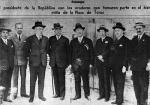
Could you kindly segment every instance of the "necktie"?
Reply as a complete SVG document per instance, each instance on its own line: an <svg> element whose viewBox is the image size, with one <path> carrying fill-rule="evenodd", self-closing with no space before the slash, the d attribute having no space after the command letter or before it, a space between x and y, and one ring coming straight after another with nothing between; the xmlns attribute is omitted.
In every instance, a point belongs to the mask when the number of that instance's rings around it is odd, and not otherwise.
<svg viewBox="0 0 150 105"><path fill-rule="evenodd" d="M19 34L19 41L21 41L21 38Z"/></svg>

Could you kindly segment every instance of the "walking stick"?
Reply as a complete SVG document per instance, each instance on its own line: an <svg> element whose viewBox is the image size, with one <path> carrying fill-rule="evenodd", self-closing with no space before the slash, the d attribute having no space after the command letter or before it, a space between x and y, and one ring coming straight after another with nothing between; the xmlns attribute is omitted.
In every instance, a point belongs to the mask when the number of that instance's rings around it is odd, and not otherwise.
<svg viewBox="0 0 150 105"><path fill-rule="evenodd" d="M52 81L52 85L53 97L54 95L54 82L53 71L51 67L51 71Z"/></svg>

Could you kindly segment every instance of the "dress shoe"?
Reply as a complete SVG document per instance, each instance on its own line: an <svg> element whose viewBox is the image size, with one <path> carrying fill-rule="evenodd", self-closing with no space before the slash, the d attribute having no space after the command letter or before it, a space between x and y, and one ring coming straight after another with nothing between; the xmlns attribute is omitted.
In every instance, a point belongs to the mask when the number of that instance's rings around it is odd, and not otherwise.
<svg viewBox="0 0 150 105"><path fill-rule="evenodd" d="M16 95L12 98L16 99L17 97L17 95Z"/></svg>
<svg viewBox="0 0 150 105"><path fill-rule="evenodd" d="M76 100L81 98L81 96L74 96L76 97L72 98L72 100Z"/></svg>
<svg viewBox="0 0 150 105"><path fill-rule="evenodd" d="M4 101L8 102L12 102L12 100L8 99L4 99Z"/></svg>
<svg viewBox="0 0 150 105"><path fill-rule="evenodd" d="M31 104L33 102L34 98L30 98L29 101Z"/></svg>
<svg viewBox="0 0 150 105"><path fill-rule="evenodd" d="M105 102L108 102L109 100L109 98L107 98L106 97Z"/></svg>
<svg viewBox="0 0 150 105"><path fill-rule="evenodd" d="M46 101L46 98L44 97L39 97L40 100L45 101Z"/></svg>
<svg viewBox="0 0 150 105"><path fill-rule="evenodd" d="M65 97L63 96L59 98L61 99L59 100L64 100Z"/></svg>
<svg viewBox="0 0 150 105"><path fill-rule="evenodd" d="M101 96L96 99L99 100L100 100L104 98L104 97Z"/></svg>
<svg viewBox="0 0 150 105"><path fill-rule="evenodd" d="M117 104L117 102L115 101L113 102L110 103L112 104Z"/></svg>
<svg viewBox="0 0 150 105"><path fill-rule="evenodd" d="M59 95L55 95L55 96L52 97L54 98L59 98L60 96Z"/></svg>
<svg viewBox="0 0 150 105"><path fill-rule="evenodd" d="M88 96L86 96L84 97L88 100L90 100Z"/></svg>
<svg viewBox="0 0 150 105"><path fill-rule="evenodd" d="M29 98L29 95L25 94L22 94L21 97L24 97Z"/></svg>

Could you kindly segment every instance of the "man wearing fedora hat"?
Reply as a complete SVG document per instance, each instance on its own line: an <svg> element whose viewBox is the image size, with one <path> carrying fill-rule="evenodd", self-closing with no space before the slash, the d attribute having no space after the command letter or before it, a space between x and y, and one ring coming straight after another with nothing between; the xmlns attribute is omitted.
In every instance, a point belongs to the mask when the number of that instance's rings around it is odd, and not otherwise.
<svg viewBox="0 0 150 105"><path fill-rule="evenodd" d="M15 48L13 43L12 40L8 39L9 32L11 31L11 30L4 27L2 28L0 28L0 36L1 34L0 41L0 86L4 86L5 88L4 95L4 99L2 100L9 102L13 102L8 98L10 87L11 89L11 80L14 64L14 60Z"/></svg>
<svg viewBox="0 0 150 105"><path fill-rule="evenodd" d="M116 26L113 26L114 34L115 38L116 38L113 45L111 46L110 63L112 71L113 81L114 81L114 85L116 96L116 101L111 103L113 104L122 105L123 101L123 97L124 89L125 79L126 71L128 68L129 52L129 40L126 36L125 38L124 33L125 29L124 26L119 22L114 25Z"/></svg>
<svg viewBox="0 0 150 105"><path fill-rule="evenodd" d="M69 39L64 36L63 37L62 30L63 26L60 25L60 23L54 23L54 27L52 28L54 31L55 35L50 37L49 40L48 51L50 58L50 65L52 69L52 75L54 78L55 91L55 95L54 98L59 98L60 96L60 100L64 100L65 96L65 70L67 67L69 63Z"/></svg>
<svg viewBox="0 0 150 105"><path fill-rule="evenodd" d="M146 35L144 29L145 31L145 24L141 22L137 22L139 23L136 23L134 27L137 33L137 35L133 37L132 42L131 40L132 45L131 43L132 50L131 57L131 68L133 76L133 83L135 94L137 101L137 105L147 105L148 97L148 93L149 79L150 63L150 37Z"/></svg>
<svg viewBox="0 0 150 105"><path fill-rule="evenodd" d="M109 62L109 58L110 48L113 42L113 39L110 37L106 36L106 34L108 31L107 27L106 29L103 25L98 28L100 29L97 29L97 31L101 38L99 38L96 42L95 49L94 47L95 51L95 59L96 67L98 72L99 82L99 96L98 100L105 98L105 101L108 101L110 97L110 76L111 72L110 74Z"/></svg>
<svg viewBox="0 0 150 105"><path fill-rule="evenodd" d="M46 99L43 95L44 85L45 73L47 62L47 49L48 39L47 37L43 35L43 31L46 26L41 23L43 22L38 21L34 23L36 24L31 28L35 31L35 34L27 38L26 43L26 56L29 57L30 76L30 97L29 102L33 102L35 93L35 84L38 76L38 95L39 99L43 100L41 101L46 101Z"/></svg>
<svg viewBox="0 0 150 105"><path fill-rule="evenodd" d="M75 77L75 89L76 95L73 99L73 100L77 100L77 99L81 98L81 77L83 81L83 86L85 98L88 99L89 99L88 96L90 95L89 80L89 68L91 68L94 63L94 53L92 41L88 38L82 35L84 35L83 31L84 32L85 27L83 27L80 23L76 23L74 31L76 32L77 38L75 38L71 41L70 46L70 63L69 67L71 67Z"/></svg>

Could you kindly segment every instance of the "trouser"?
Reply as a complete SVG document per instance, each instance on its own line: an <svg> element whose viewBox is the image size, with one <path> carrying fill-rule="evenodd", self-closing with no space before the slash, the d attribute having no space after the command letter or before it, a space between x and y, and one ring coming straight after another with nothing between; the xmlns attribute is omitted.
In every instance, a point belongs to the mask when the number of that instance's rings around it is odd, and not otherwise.
<svg viewBox="0 0 150 105"><path fill-rule="evenodd" d="M138 105L147 105L148 93L149 79L149 72L147 71L133 71L133 83L135 94L137 101Z"/></svg>
<svg viewBox="0 0 150 105"><path fill-rule="evenodd" d="M113 70L112 74L113 76L114 85L116 97L116 103L120 104L123 103L123 99L124 93L123 95L124 91L125 80L125 76L126 76L124 72L123 74L121 68L119 72L118 70L116 71Z"/></svg>
<svg viewBox="0 0 150 105"><path fill-rule="evenodd" d="M13 69L14 68L10 67L6 70L4 70L0 71L0 86L4 86L5 87L4 96L4 100L6 100L10 93L9 90L10 92L11 84L11 80Z"/></svg>
<svg viewBox="0 0 150 105"><path fill-rule="evenodd" d="M89 65L88 65L83 68L80 66L77 71L74 72L75 82L75 88L76 96L81 97L81 77L83 81L83 83L84 95L87 96L91 95L90 94L89 81Z"/></svg>
<svg viewBox="0 0 150 105"><path fill-rule="evenodd" d="M38 78L38 97L43 97L44 83L45 76L45 72L46 66L39 65L41 66L30 66L30 98L34 98L35 92L35 86L37 78Z"/></svg>
<svg viewBox="0 0 150 105"><path fill-rule="evenodd" d="M59 97L64 97L65 95L65 67L58 67L56 64L54 68L53 66L52 69L54 80L55 91L56 95L61 96Z"/></svg>
<svg viewBox="0 0 150 105"><path fill-rule="evenodd" d="M110 69L106 64L99 61L96 63L96 64L99 80L99 94L101 97L105 97L105 99L109 99L110 97L110 88L111 90L110 83L110 76L111 74Z"/></svg>
<svg viewBox="0 0 150 105"><path fill-rule="evenodd" d="M18 82L19 71L20 69L21 83L20 94L23 95L27 94L26 93L26 71L27 65L16 65L14 66L13 77L13 89L14 87L17 88L17 92L16 90L17 93L15 93L17 96L18 91Z"/></svg>

